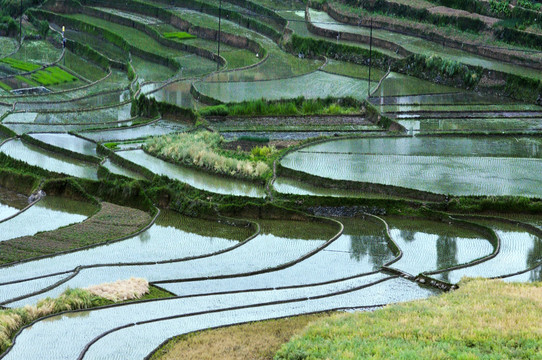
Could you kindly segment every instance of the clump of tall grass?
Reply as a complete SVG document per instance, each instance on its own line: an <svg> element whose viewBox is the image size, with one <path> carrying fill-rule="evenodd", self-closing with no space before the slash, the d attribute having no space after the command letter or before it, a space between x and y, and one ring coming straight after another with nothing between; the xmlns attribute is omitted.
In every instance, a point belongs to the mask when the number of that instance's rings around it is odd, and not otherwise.
<svg viewBox="0 0 542 360"><path fill-rule="evenodd" d="M24 326L40 318L50 315L56 314L64 311L85 309L108 304L119 301L136 299L149 292L149 285L147 281L143 279L132 278L124 281L118 281L114 283L95 286L85 289L68 289L56 298L46 298L41 300L35 305L27 305L23 307L5 310L0 310L0 353L4 352L12 343L11 339L16 332Z"/></svg>
<svg viewBox="0 0 542 360"><path fill-rule="evenodd" d="M149 284L146 279L138 278L131 278L126 280L120 280L110 283L106 283L85 288L85 290L92 294L115 302L135 299L139 299L144 295L149 292Z"/></svg>
<svg viewBox="0 0 542 360"><path fill-rule="evenodd" d="M233 176L238 176L250 178L259 178L270 171L269 165L262 161L255 161L239 159L223 155L219 151L219 145L223 142L223 138L218 133L214 133L207 131L198 131L200 132L168 135L150 138L147 142L144 148L149 152L164 158L206 169L221 174Z"/></svg>
<svg viewBox="0 0 542 360"><path fill-rule="evenodd" d="M202 116L284 116L307 115L321 115L325 114L329 115L348 114L359 113L364 111L363 104L352 98L344 98L338 99L334 98L316 99L307 99L300 97L295 99L272 101L262 99L237 103L217 105L204 108L199 111Z"/></svg>

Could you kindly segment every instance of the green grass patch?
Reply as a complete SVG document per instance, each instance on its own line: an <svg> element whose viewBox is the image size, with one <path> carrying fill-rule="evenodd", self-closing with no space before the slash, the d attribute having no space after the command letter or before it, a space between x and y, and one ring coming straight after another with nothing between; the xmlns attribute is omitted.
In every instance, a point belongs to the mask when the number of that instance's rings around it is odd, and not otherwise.
<svg viewBox="0 0 542 360"><path fill-rule="evenodd" d="M50 67L32 74L30 78L45 86L54 85L71 82L74 82L78 80L78 78L60 68L55 66L56 67Z"/></svg>
<svg viewBox="0 0 542 360"><path fill-rule="evenodd" d="M269 137L265 137L247 136L241 136L236 140L241 141L246 141L260 143L267 143L270 141Z"/></svg>
<svg viewBox="0 0 542 360"><path fill-rule="evenodd" d="M11 67L15 69L21 70L25 72L33 71L38 69L42 67L39 65L8 57L6 58L0 59L0 62L7 64Z"/></svg>
<svg viewBox="0 0 542 360"><path fill-rule="evenodd" d="M0 88L4 90L9 92L10 91L13 89L8 85L0 81Z"/></svg>
<svg viewBox="0 0 542 360"><path fill-rule="evenodd" d="M165 38L172 39L179 39L177 40L190 39L197 37L193 35L186 32L167 32L163 33L163 35Z"/></svg>
<svg viewBox="0 0 542 360"><path fill-rule="evenodd" d="M313 324L281 348L275 356L275 360L290 359L360 359L364 358L381 359L542 359L542 329L539 322L542 317L542 283L507 283L497 280L476 279L461 282L459 290L423 300L389 306L379 311L350 314L342 314Z"/></svg>
<svg viewBox="0 0 542 360"><path fill-rule="evenodd" d="M301 97L291 100L267 101L263 99L238 103L225 104L214 106L209 106L199 111L202 116L270 116L315 115L323 115L327 114L331 115L361 113L363 107L361 102L349 97L340 99L331 98L321 99L307 99Z"/></svg>
<svg viewBox="0 0 542 360"><path fill-rule="evenodd" d="M65 66L73 72L78 74L83 77L91 81L96 81L105 77L107 74L104 70L95 64L86 60L79 56L69 51L65 52Z"/></svg>

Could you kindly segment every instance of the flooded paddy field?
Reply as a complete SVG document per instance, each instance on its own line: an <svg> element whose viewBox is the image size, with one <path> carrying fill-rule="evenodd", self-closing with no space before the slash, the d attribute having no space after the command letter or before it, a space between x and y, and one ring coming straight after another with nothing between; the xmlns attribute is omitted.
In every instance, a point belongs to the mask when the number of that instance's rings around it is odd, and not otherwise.
<svg viewBox="0 0 542 360"><path fill-rule="evenodd" d="M437 55L443 58L456 61L475 66L481 66L488 69L514 74L534 77L540 79L542 76L539 71L525 67L514 65L501 61L483 57L454 48L444 47L438 43L412 36L381 29L373 29L373 36L382 39L398 44L407 50L418 54ZM310 9L311 21L315 23L318 27L347 33L360 34L368 36L370 33L370 28L348 25L339 23L324 12Z"/></svg>
<svg viewBox="0 0 542 360"><path fill-rule="evenodd" d="M328 94L334 94L339 97L351 96L357 98L366 98L368 85L367 81L316 71L316 72L297 77L278 80L259 81L247 82L202 82L195 85L197 89L205 95L219 100L223 102L238 102L263 98L274 100L285 98L293 98L301 96L312 99L325 97Z"/></svg>
<svg viewBox="0 0 542 360"><path fill-rule="evenodd" d="M158 175L164 175L190 185L196 188L222 194L228 194L255 197L262 197L266 195L263 186L246 181L232 181L230 179L209 173L204 171L170 163L155 157L146 153L142 150L129 150L118 152L121 157L134 163L143 166Z"/></svg>
<svg viewBox="0 0 542 360"><path fill-rule="evenodd" d="M403 258L390 266L415 276L420 273L444 269L471 262L490 255L494 250L490 241L474 231L463 229L456 224L450 224L425 220L402 218L385 217L386 222L390 225L390 233L392 237L403 252Z"/></svg>
<svg viewBox="0 0 542 360"><path fill-rule="evenodd" d="M0 221L14 215L29 204L26 196L17 193L6 188L0 187Z"/></svg>
<svg viewBox="0 0 542 360"><path fill-rule="evenodd" d="M74 223L80 222L84 220L96 210L92 205L80 202L51 197L46 197L38 202L27 210L8 220L0 223L0 242L22 236L33 235L38 232L51 230Z"/></svg>
<svg viewBox="0 0 542 360"><path fill-rule="evenodd" d="M353 308L414 299L427 296L433 293L405 280L392 278L368 289L355 290L356 286L351 287L347 293L334 296L330 294L320 298L317 295L325 293L325 285L308 292L295 290L275 291L262 298L287 300L285 304L275 305L267 305L227 310L232 307L254 305L266 294L247 294L206 296L204 303L197 297L158 301L145 304L135 304L97 311L79 313L75 316L61 316L35 325L19 337L20 343L43 341L49 336L56 338L56 332L68 328L78 329L77 340L60 344L47 355L53 358L66 357L70 358L79 354L90 340L108 329L115 328L134 321L131 319L147 320L158 319L168 315L173 318L169 320L150 322L142 326L128 328L131 340L137 337L138 341L129 344L129 357L141 358L160 344L162 338L182 332L191 332L199 329L242 322L318 311L327 308ZM94 345L85 356L89 358L116 356L120 340L127 338L120 328ZM6 358L33 357L32 347L20 347L8 354ZM225 309L212 316L208 314L189 315L196 312L217 309ZM309 302L302 300L311 294L315 299ZM394 289L404 289L399 297ZM110 345L106 345L111 340L115 345L109 351ZM127 347L122 346L122 354L126 354ZM145 334L140 339L142 330Z"/></svg>
<svg viewBox="0 0 542 360"><path fill-rule="evenodd" d="M157 136L172 133L184 132L187 128L187 126L181 123L164 120L159 120L140 126L132 126L134 127L127 126L116 129L110 129L94 131L86 131L79 132L82 136L97 142L119 141L123 141L135 139L140 139L152 136Z"/></svg>
<svg viewBox="0 0 542 360"><path fill-rule="evenodd" d="M131 118L130 111L131 104L125 104L125 105L110 107L106 109L91 111L55 112L19 112L13 113L5 117L2 123L6 125L11 124L33 124L56 125L91 125L98 126L104 124L125 121Z"/></svg>
<svg viewBox="0 0 542 360"><path fill-rule="evenodd" d="M192 81L181 81L179 82L175 82L164 87L158 83L156 84L147 84L142 86L142 91L158 101L163 101L183 107L188 108L196 108L199 104L190 91Z"/></svg>
<svg viewBox="0 0 542 360"><path fill-rule="evenodd" d="M32 137L45 143L61 148L78 153L87 155L96 156L96 144L91 142L69 134L64 134L36 133L29 135Z"/></svg>
<svg viewBox="0 0 542 360"><path fill-rule="evenodd" d="M97 179L97 168L93 165L89 163L85 163L77 160L41 149L35 146L24 143L19 140L13 140L6 143L0 147L0 152L16 159L21 160L27 163L50 171L88 179Z"/></svg>
<svg viewBox="0 0 542 360"><path fill-rule="evenodd" d="M189 259L180 259L171 262L138 264L129 263L119 267L116 262L98 267L83 268L72 278L46 293L46 296L57 296L68 287L84 287L92 284L113 281L120 278L125 278L125 275L143 277L152 281L157 281L185 279L197 279L222 276L230 276L259 271L266 272L290 263L319 249L336 233L338 226L300 222L258 220L263 229L258 236L235 247L231 247L228 251L218 253L212 256ZM14 303L10 303L10 307L23 304L35 302L37 298L43 297L43 293L35 297L29 297Z"/></svg>
<svg viewBox="0 0 542 360"><path fill-rule="evenodd" d="M539 139L527 139L523 143L516 139L505 140L506 147L495 146L496 152L492 152L492 146L499 144L499 140L491 138L468 139L440 138L421 137L419 138L399 138L340 140L310 146L289 154L282 161L282 165L291 169L336 180L346 180L393 185L443 194L466 195L517 195L540 197L542 193L538 191L540 180L535 169L540 166ZM476 179L470 175L476 170ZM439 143L438 147L430 145ZM446 143L450 146L446 151Z"/></svg>
<svg viewBox="0 0 542 360"><path fill-rule="evenodd" d="M250 236L250 229L246 228L225 225L217 222L190 218L171 211L164 210L160 214L153 225L147 230L129 239L71 253L25 263L3 268L0 277L0 283L12 282L16 280L32 279L45 274L69 273L74 272L78 266L86 267L101 264L127 264L151 262L164 262L212 254L233 247ZM29 286L35 286L36 281L24 281ZM24 292L25 288L21 287L19 294Z"/></svg>
<svg viewBox="0 0 542 360"><path fill-rule="evenodd" d="M500 277L525 272L523 275L517 275L526 279L533 275L529 270L542 264L542 239L539 234L533 233L517 225L512 225L495 221L490 221L479 219L473 220L491 228L497 235L500 240L500 252L492 259L470 267L432 275L430 275L440 280L456 283L464 276ZM540 280L539 277L534 280Z"/></svg>

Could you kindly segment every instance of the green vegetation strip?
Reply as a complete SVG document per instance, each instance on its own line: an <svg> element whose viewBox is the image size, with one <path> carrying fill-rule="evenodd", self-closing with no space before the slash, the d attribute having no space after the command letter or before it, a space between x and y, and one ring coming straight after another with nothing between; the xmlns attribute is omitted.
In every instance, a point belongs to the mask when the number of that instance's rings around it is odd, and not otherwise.
<svg viewBox="0 0 542 360"><path fill-rule="evenodd" d="M10 91L13 89L8 85L0 81L0 89L2 89L9 92Z"/></svg>
<svg viewBox="0 0 542 360"><path fill-rule="evenodd" d="M249 101L211 106L202 109L198 112L203 116L281 116L304 115L328 115L351 114L359 114L365 112L364 103L350 97L343 98L307 99L303 97L299 97L291 100L284 100L272 101L260 99L260 100Z"/></svg>
<svg viewBox="0 0 542 360"><path fill-rule="evenodd" d="M195 38L195 36L185 32L166 32L162 35L166 38L175 39L179 39L181 40L186 39L190 39Z"/></svg>
<svg viewBox="0 0 542 360"><path fill-rule="evenodd" d="M422 358L427 359L538 359L542 351L542 330L539 321L542 316L542 283L529 284L509 283L477 279L461 282L459 290L424 300L390 306L370 313L342 314L309 326L305 331L283 346L275 356L275 360L292 359L314 359L318 358L341 359L351 358L394 359Z"/></svg>
<svg viewBox="0 0 542 360"><path fill-rule="evenodd" d="M39 233L33 236L26 236L5 241L0 243L0 263L4 264L27 259L44 256L110 241L135 233L151 221L151 217L143 211L104 202L100 211L84 222L51 231Z"/></svg>
<svg viewBox="0 0 542 360"><path fill-rule="evenodd" d="M4 58L0 59L0 62L7 64L11 67L15 69L21 70L25 72L28 72L36 70L41 68L43 66L35 64L15 59L11 58L7 57L9 58Z"/></svg>
<svg viewBox="0 0 542 360"><path fill-rule="evenodd" d="M34 80L45 86L61 84L61 83L74 82L78 80L78 78L67 72L58 67L50 67L43 70L40 70L32 74L31 77Z"/></svg>

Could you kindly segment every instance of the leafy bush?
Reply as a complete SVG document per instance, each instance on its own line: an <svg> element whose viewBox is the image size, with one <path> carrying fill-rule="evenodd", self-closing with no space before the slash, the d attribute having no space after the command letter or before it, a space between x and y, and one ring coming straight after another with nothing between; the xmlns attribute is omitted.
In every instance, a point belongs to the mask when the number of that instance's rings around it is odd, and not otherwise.
<svg viewBox="0 0 542 360"><path fill-rule="evenodd" d="M266 159L273 151L272 147L264 146L260 147L256 146L251 149L251 154L254 159Z"/></svg>
<svg viewBox="0 0 542 360"><path fill-rule="evenodd" d="M511 12L510 7L510 0L490 0L489 2L491 10L496 14L506 15L504 16L510 15Z"/></svg>
<svg viewBox="0 0 542 360"><path fill-rule="evenodd" d="M32 12L29 12L28 15L29 20L34 26L38 31L42 39L46 39L47 35L49 32L49 23L45 20L41 20L35 16Z"/></svg>
<svg viewBox="0 0 542 360"><path fill-rule="evenodd" d="M0 31L4 32L9 36L13 36L18 33L19 27L19 25L12 16L0 16Z"/></svg>

